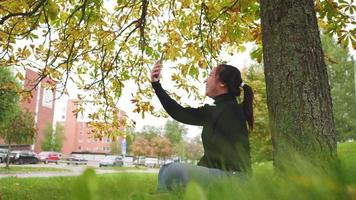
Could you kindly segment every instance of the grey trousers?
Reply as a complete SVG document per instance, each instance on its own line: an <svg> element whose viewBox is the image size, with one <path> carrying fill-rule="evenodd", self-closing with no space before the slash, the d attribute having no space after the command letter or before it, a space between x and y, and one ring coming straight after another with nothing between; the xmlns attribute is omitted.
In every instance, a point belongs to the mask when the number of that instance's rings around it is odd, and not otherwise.
<svg viewBox="0 0 356 200"><path fill-rule="evenodd" d="M172 190L176 188L176 187L181 188L186 186L189 181L193 181L199 184L204 186L215 181L224 180L233 177L233 178L244 179L246 177L244 173L238 173L228 172L218 169L199 166L189 164L179 163L170 163L162 166L160 169L158 176L158 190L159 192Z"/></svg>

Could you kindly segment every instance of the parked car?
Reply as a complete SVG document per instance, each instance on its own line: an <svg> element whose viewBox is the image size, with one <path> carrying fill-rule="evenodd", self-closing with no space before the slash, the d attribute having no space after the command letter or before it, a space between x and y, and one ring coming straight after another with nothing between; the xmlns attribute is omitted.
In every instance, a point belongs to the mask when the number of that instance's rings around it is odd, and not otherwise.
<svg viewBox="0 0 356 200"><path fill-rule="evenodd" d="M121 156L115 156L109 155L111 156L106 156L104 159L100 160L99 165L99 167L108 166L123 166L123 160Z"/></svg>
<svg viewBox="0 0 356 200"><path fill-rule="evenodd" d="M146 157L145 160L145 164L143 164L147 167L151 167L151 168L155 167L159 167L158 160L158 158L150 157Z"/></svg>
<svg viewBox="0 0 356 200"><path fill-rule="evenodd" d="M39 160L37 157L36 153L29 151L12 151L10 154L10 163L17 164L37 164Z"/></svg>
<svg viewBox="0 0 356 200"><path fill-rule="evenodd" d="M5 162L7 155L8 150L6 149L0 149L0 163L1 163Z"/></svg>
<svg viewBox="0 0 356 200"><path fill-rule="evenodd" d="M139 157L135 157L133 161L133 164L136 166L145 166L145 157L143 156L137 156Z"/></svg>
<svg viewBox="0 0 356 200"><path fill-rule="evenodd" d="M53 163L59 164L58 163L60 159L60 154L56 152L42 152L40 153L39 154L39 161L44 163L47 164L52 162Z"/></svg>
<svg viewBox="0 0 356 200"><path fill-rule="evenodd" d="M151 168L156 167L160 167L158 158L153 157L149 157L139 156L140 157L136 157L133 162L135 166L138 166L153 167Z"/></svg>
<svg viewBox="0 0 356 200"><path fill-rule="evenodd" d="M60 162L66 163L68 165L72 164L77 165L87 165L88 161L89 160L83 159L75 156L72 156L65 158Z"/></svg>

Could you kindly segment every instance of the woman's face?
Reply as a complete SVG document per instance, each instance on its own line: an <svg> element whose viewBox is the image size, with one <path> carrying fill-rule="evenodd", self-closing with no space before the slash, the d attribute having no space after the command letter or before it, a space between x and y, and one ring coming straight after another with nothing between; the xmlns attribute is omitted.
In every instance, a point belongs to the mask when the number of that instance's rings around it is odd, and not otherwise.
<svg viewBox="0 0 356 200"><path fill-rule="evenodd" d="M212 98L218 95L219 95L220 91L221 83L219 80L219 78L217 73L217 69L218 68L214 67L209 75L206 80L206 95Z"/></svg>

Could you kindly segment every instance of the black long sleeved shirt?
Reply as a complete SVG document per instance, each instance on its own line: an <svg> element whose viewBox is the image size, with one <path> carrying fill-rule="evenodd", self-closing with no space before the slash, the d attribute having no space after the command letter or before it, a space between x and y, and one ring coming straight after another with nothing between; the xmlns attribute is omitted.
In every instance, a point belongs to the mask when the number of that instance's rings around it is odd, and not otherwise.
<svg viewBox="0 0 356 200"><path fill-rule="evenodd" d="M246 119L241 106L237 102L235 97L229 94L225 94L215 97L215 106L206 105L197 108L183 107L180 105L167 94L159 82L153 82L152 85L162 105L169 115L176 120L183 123L193 125L203 126L202 137L202 141L204 149L204 154L197 165L211 168L215 168L230 171L234 171L249 172L251 168L250 159L250 150L248 136L248 131L246 123Z"/></svg>

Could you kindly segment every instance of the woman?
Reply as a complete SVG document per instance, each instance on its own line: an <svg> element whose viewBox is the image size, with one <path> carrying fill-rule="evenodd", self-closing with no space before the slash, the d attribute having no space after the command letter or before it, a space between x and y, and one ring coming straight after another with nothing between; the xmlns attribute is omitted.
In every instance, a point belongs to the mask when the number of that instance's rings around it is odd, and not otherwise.
<svg viewBox="0 0 356 200"><path fill-rule="evenodd" d="M170 190L175 185L184 186L191 180L201 183L208 183L218 178L227 177L234 174L238 176L245 176L251 172L250 151L248 136L248 132L253 129L254 120L252 103L253 99L253 93L251 87L243 83L240 71L231 65L221 64L214 68L206 80L206 95L214 99L215 106L205 105L198 108L183 107L171 98L167 94L159 82L162 68L162 64L158 61L154 66L151 72L151 82L156 94L164 108L171 117L180 122L192 125L203 126L202 137L202 141L204 149L204 155L200 160L197 166L179 163L174 163L162 166L159 173L158 182L158 190ZM244 92L244 100L242 104L238 104L236 97L240 95L242 88ZM248 123L249 129L247 128Z"/></svg>

